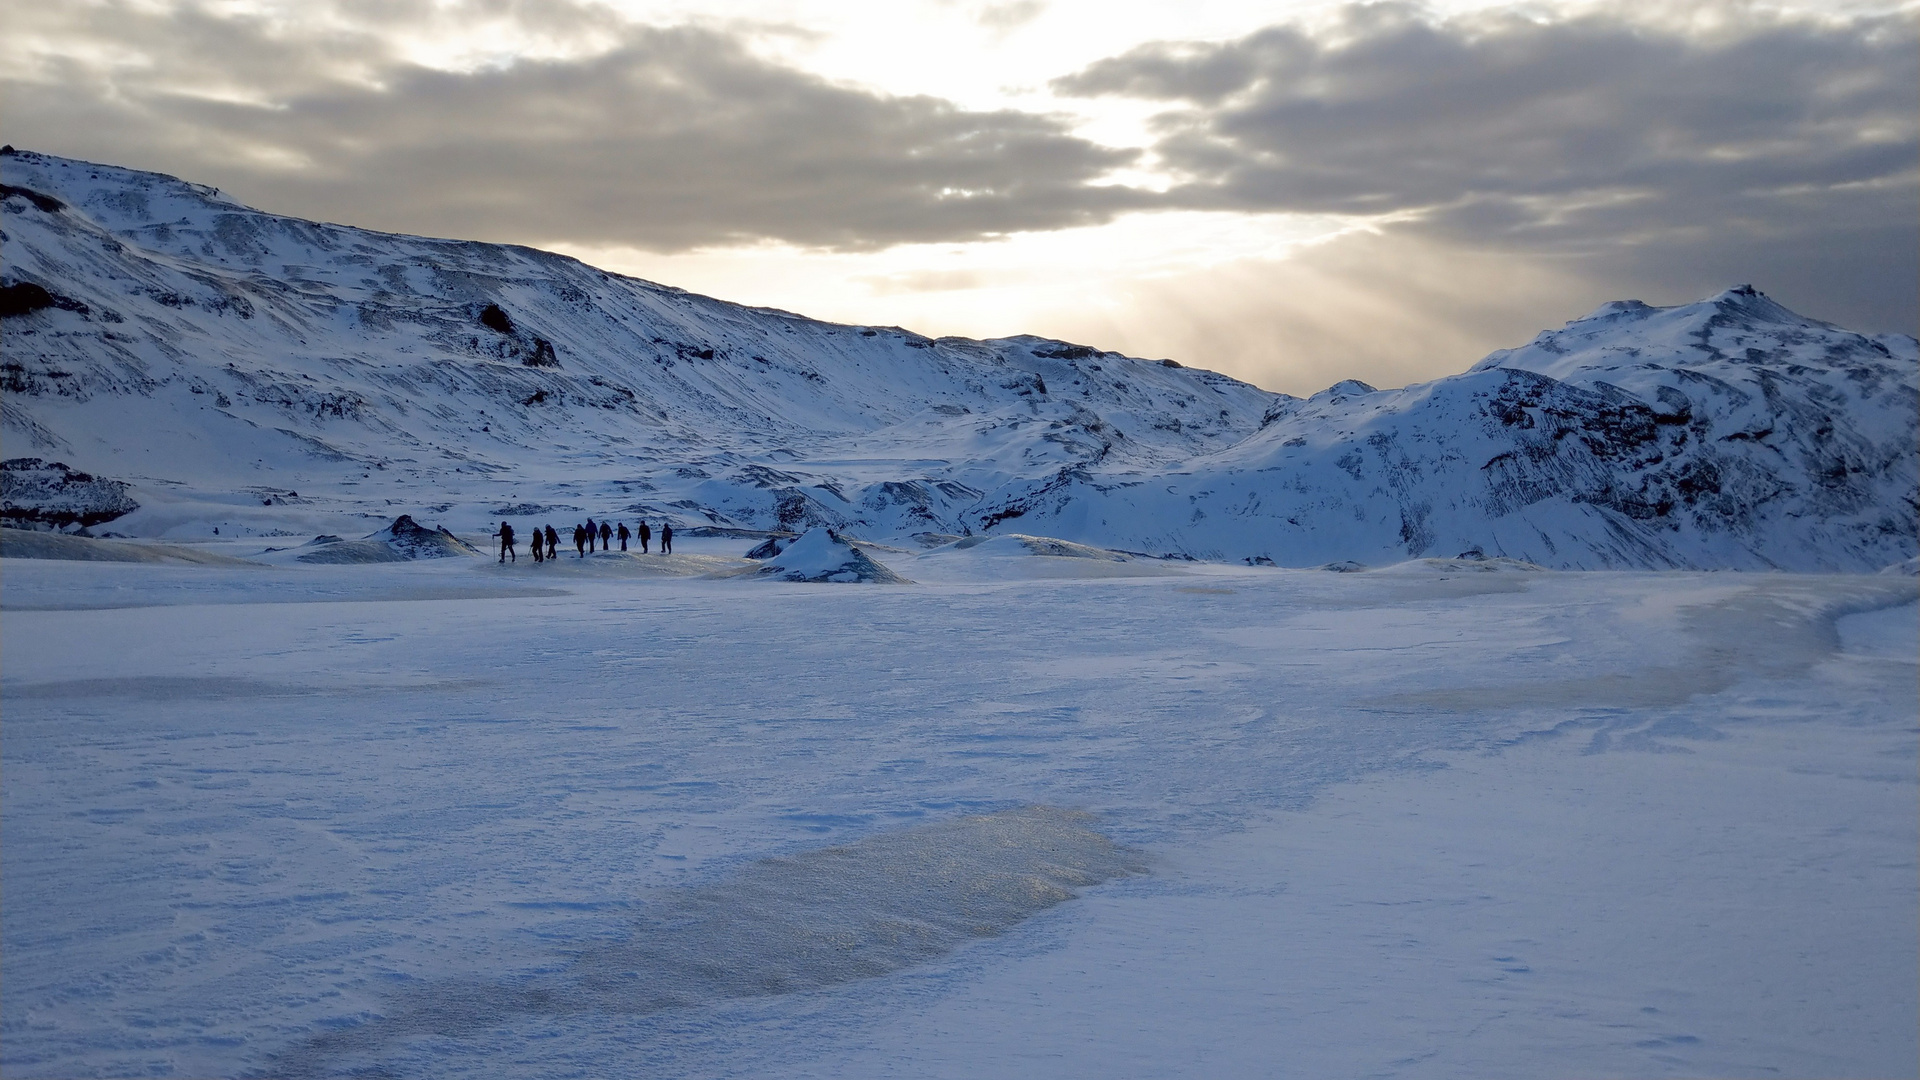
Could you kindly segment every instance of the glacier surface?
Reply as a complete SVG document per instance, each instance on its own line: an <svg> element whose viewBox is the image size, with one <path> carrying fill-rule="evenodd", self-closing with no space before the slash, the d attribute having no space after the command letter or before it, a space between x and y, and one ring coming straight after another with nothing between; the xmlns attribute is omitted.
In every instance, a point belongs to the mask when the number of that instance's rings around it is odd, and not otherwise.
<svg viewBox="0 0 1920 1080"><path fill-rule="evenodd" d="M1920 868L1915 581L1903 576L1543 571L1494 561L1424 560L1354 574L1048 554L1001 536L968 548L885 554L914 584L883 587L673 576L658 556L251 566L4 559L0 641L7 732L0 761L0 1068L7 1076L1181 1076L1896 1075L1914 1062ZM743 541L709 537L668 558L734 566Z"/></svg>

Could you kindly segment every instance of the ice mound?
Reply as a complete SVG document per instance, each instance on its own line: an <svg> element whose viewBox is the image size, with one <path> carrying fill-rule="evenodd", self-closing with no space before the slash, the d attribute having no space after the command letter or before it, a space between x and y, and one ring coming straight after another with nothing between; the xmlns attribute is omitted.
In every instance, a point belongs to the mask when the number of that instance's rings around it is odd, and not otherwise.
<svg viewBox="0 0 1920 1080"><path fill-rule="evenodd" d="M326 564L349 564L405 561L419 559L479 555L478 551L444 528L430 529L417 523L410 515L401 515L388 527L359 540L345 540L330 536L319 536L305 546L312 549L295 556L299 562Z"/></svg>
<svg viewBox="0 0 1920 1080"><path fill-rule="evenodd" d="M1920 555L1890 564L1882 568L1879 573L1885 575L1912 576L1920 576Z"/></svg>
<svg viewBox="0 0 1920 1080"><path fill-rule="evenodd" d="M1076 896L1075 890L1145 870L1140 856L1093 829L1093 816L1043 805L957 819L749 864L722 881L660 897L622 939L589 944L556 976L514 985L446 984L407 995L379 1020L319 1035L277 1058L270 1072L277 1076L358 1074L358 1059L372 1059L390 1041L430 1034L454 1036L508 1023L516 1016L595 1013L644 1014L722 1001L819 989L899 971L946 955L968 941L1002 934L1022 921Z"/></svg>
<svg viewBox="0 0 1920 1080"><path fill-rule="evenodd" d="M963 538L951 544L954 550L977 550L982 554L1091 559L1099 561L1122 562L1130 561L1129 555L1108 549L1047 537L1015 533L989 537L981 536Z"/></svg>
<svg viewBox="0 0 1920 1080"><path fill-rule="evenodd" d="M1046 536L1018 533L967 536L916 556L912 574L919 581L951 582L981 580L1039 580L1092 579L1185 576L1185 571L1170 564L1167 560L1135 552L1120 551Z"/></svg>
<svg viewBox="0 0 1920 1080"><path fill-rule="evenodd" d="M17 458L0 462L0 520L15 527L52 528L85 527L110 521L137 509L139 504L128 495L129 485L124 482L100 478L74 470L62 462L47 462L37 458Z"/></svg>
<svg viewBox="0 0 1920 1080"><path fill-rule="evenodd" d="M1547 568L1535 563L1504 556L1487 556L1475 550L1453 558L1430 558L1410 560L1383 569L1398 573L1437 572L1451 573L1463 571L1485 573L1514 572L1544 572Z"/></svg>
<svg viewBox="0 0 1920 1080"><path fill-rule="evenodd" d="M793 582L855 582L905 584L910 582L856 548L834 530L818 526L801 535L752 572L778 580Z"/></svg>

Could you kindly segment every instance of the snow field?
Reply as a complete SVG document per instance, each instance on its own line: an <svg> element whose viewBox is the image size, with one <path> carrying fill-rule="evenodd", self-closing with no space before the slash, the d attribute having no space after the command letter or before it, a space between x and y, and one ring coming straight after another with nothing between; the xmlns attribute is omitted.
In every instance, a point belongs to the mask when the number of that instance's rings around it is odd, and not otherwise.
<svg viewBox="0 0 1920 1080"><path fill-rule="evenodd" d="M229 568L7 561L0 571L6 724L0 839L5 896L0 1068L7 1075L643 1075L754 1076L1889 1075L1915 1062L1916 620L1911 580L1774 575L1479 572L1437 564L1351 575L1200 566L1163 577L1036 580L985 557L967 582L950 553L886 561L921 586L826 586L587 573L547 576L460 559L402 566Z"/></svg>

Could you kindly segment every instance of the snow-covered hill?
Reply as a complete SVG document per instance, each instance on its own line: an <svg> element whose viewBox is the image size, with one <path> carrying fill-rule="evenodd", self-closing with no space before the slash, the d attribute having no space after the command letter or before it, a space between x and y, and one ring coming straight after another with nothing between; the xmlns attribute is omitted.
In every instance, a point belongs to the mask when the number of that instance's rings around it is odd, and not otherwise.
<svg viewBox="0 0 1920 1080"><path fill-rule="evenodd" d="M1519 349L1497 352L1461 375L1387 392L1349 381L1307 399L1277 402L1260 433L1231 448L1198 457L1172 475L1066 474L1007 504L1029 531L1075 536L1104 534L1116 520L1128 521L1136 545L1297 564L1353 559L1373 563L1477 552L1566 568L1636 567L1874 569L1914 551L1920 461L1916 457L1916 343L1912 337L1858 335L1793 314L1748 286L1671 309L1617 302Z"/></svg>
<svg viewBox="0 0 1920 1080"><path fill-rule="evenodd" d="M843 326L697 296L526 248L391 235L268 215L174 178L19 151L0 156L6 318L0 330L7 457L37 457L128 484L141 507L104 528L150 536L358 533L403 511L471 533L501 515L560 525L585 516L672 518L676 526L795 531L826 525L871 540L1020 531L1147 553L1298 565L1483 551L1561 567L1658 566L1874 569L1916 554L1918 347L1911 337L1867 337L1799 317L1746 288L1678 309L1619 303L1451 378L1390 392L1348 382L1302 401L1213 373L1039 338L929 339L898 328Z"/></svg>

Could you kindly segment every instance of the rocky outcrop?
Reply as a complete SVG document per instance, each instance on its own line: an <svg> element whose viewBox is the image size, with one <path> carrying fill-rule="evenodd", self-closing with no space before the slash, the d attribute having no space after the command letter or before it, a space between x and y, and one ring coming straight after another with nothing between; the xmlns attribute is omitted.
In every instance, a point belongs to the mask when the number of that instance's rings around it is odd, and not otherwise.
<svg viewBox="0 0 1920 1080"><path fill-rule="evenodd" d="M129 495L129 484L74 470L62 462L47 462L37 458L17 458L0 462L0 522L18 528L82 528L107 522L138 509L139 504Z"/></svg>

